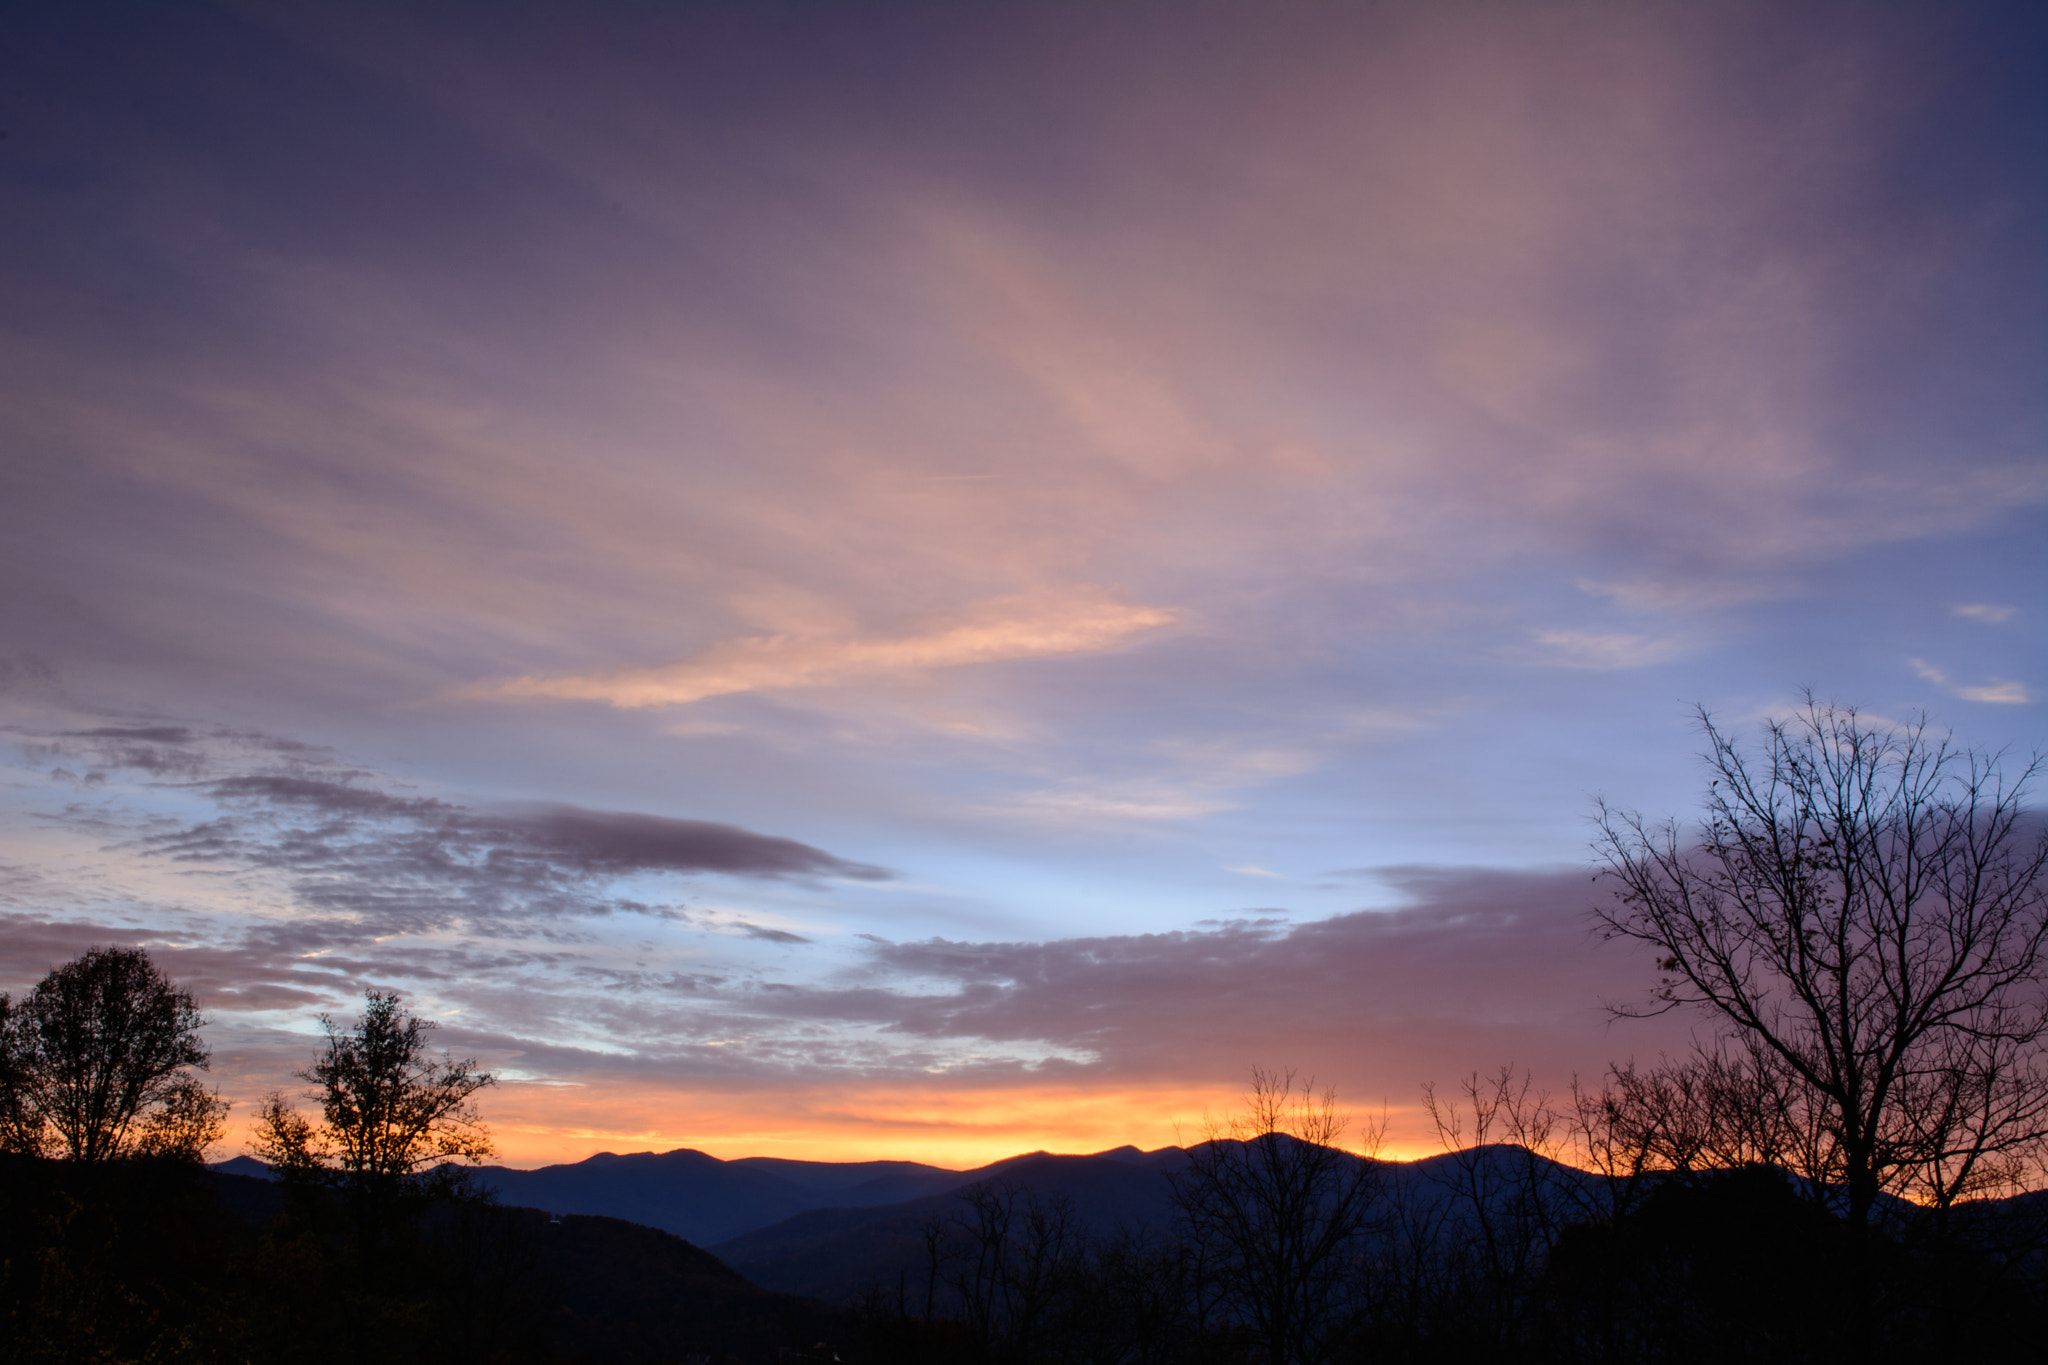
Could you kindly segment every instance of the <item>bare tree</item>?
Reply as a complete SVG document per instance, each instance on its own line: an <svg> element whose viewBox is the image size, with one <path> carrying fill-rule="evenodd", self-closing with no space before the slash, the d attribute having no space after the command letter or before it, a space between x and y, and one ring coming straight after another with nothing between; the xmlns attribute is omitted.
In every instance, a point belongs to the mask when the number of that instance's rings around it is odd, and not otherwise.
<svg viewBox="0 0 2048 1365"><path fill-rule="evenodd" d="M1197 1253L1212 1263L1225 1300L1220 1306L1254 1334L1269 1365L1293 1365L1319 1359L1333 1326L1379 1191L1379 1171L1373 1158L1381 1135L1377 1126L1366 1131L1364 1155L1347 1152L1341 1144L1348 1123L1336 1110L1333 1092L1314 1092L1312 1081L1295 1088L1295 1073L1256 1070L1241 1112L1206 1127L1205 1141L1190 1149L1188 1166L1171 1175L1173 1204Z"/></svg>
<svg viewBox="0 0 2048 1365"><path fill-rule="evenodd" d="M323 1122L317 1125L302 1117L276 1092L267 1098L259 1119L256 1142L259 1154L288 1172L312 1170L330 1174L346 1184L397 1184L449 1161L480 1162L494 1150L471 1100L476 1091L495 1083L495 1078L477 1069L476 1059L431 1058L427 1053L426 1033L437 1025L407 1013L396 993L368 993L364 1013L353 1029L343 1033L328 1015L320 1018L328 1039L325 1054L297 1076L313 1087L309 1095L320 1103Z"/></svg>
<svg viewBox="0 0 2048 1365"><path fill-rule="evenodd" d="M1613 1068L1600 1090L1580 1089L1575 1082L1575 1143L1581 1164L1605 1174L1620 1200L1650 1179L1768 1165L1803 1173L1826 1173L1839 1168L1834 1129L1797 1075L1759 1039L1723 1036L1695 1045L1692 1055L1644 1069L1632 1062Z"/></svg>
<svg viewBox="0 0 2048 1365"><path fill-rule="evenodd" d="M1570 1222L1598 1214L1595 1183L1564 1163L1572 1134L1565 1117L1527 1074L1508 1064L1488 1078L1474 1072L1462 1082L1458 1096L1440 1096L1433 1085L1425 1085L1422 1099L1444 1150L1435 1177L1450 1203L1430 1252L1454 1272L1447 1279L1465 1282L1472 1301L1464 1314L1468 1333L1489 1337L1499 1347L1511 1339L1522 1317L1526 1298L1561 1230Z"/></svg>
<svg viewBox="0 0 2048 1365"><path fill-rule="evenodd" d="M364 1276L373 1277L378 1244L398 1206L417 1196L457 1192L460 1183L451 1162L479 1163L494 1150L472 1100L475 1092L496 1082L474 1059L429 1056L426 1034L436 1026L405 1011L396 993L372 992L366 996L364 1013L353 1028L343 1032L328 1015L320 1018L327 1037L325 1053L297 1076L312 1087L308 1095L320 1104L321 1120L316 1123L295 1110L281 1093L273 1092L263 1103L252 1144L258 1156L278 1167L287 1179L326 1187L342 1197L355 1223Z"/></svg>
<svg viewBox="0 0 2048 1365"><path fill-rule="evenodd" d="M1084 1278L1093 1243L1072 1200L1058 1193L1043 1195L999 1177L972 1185L963 1191L953 1214L928 1222L925 1238L929 1275L925 1320L932 1320L932 1290L942 1281L970 1334L981 1346L1031 1360L1049 1335L1056 1335Z"/></svg>
<svg viewBox="0 0 2048 1365"><path fill-rule="evenodd" d="M1096 1244L1075 1303L1072 1359L1096 1365L1197 1365L1204 1360L1231 1359L1230 1343L1205 1339L1200 1307L1212 1297L1199 1256L1183 1239L1128 1226Z"/></svg>
<svg viewBox="0 0 2048 1365"><path fill-rule="evenodd" d="M1802 1175L1845 1192L1848 1219L1862 1227L1886 1192L1940 1205L2013 1176L2048 1140L2048 956L2048 841L2022 804L2038 758L2008 776L2001 758L1928 734L1924 721L1882 727L1810 696L1797 717L1768 723L1763 753L1753 756L1700 711L1713 778L1696 835L1602 807L1599 849L1614 880L1615 900L1595 912L1608 933L1653 946L1663 975L1651 1003L1622 1015L1698 1007L1727 1031L1728 1051L1782 1107L1783 1131L1805 1136Z"/></svg>
<svg viewBox="0 0 2048 1365"><path fill-rule="evenodd" d="M147 1155L197 1159L222 1136L227 1105L190 1073L207 1065L208 1053L198 1036L204 1021L191 994L176 987L141 949L95 948L51 972L16 1006L0 996L0 1127L10 1148L35 1154L53 1150L71 1160L95 1162Z"/></svg>

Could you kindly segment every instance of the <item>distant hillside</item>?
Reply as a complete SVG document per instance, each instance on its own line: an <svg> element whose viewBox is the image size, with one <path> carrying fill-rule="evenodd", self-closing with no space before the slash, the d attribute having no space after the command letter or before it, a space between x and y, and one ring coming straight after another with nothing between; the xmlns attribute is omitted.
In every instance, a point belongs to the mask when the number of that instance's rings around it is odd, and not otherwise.
<svg viewBox="0 0 2048 1365"><path fill-rule="evenodd" d="M472 1176L481 1186L494 1190L502 1203L557 1213L609 1217L658 1228L700 1245L727 1239L818 1207L865 1207L898 1203L951 1189L981 1178L982 1172L958 1172L911 1162L828 1163L757 1157L724 1161L692 1148L663 1153L597 1154L580 1162L523 1170L497 1166L476 1167ZM250 1157L239 1157L212 1167L223 1174L268 1178L269 1169Z"/></svg>
<svg viewBox="0 0 2048 1365"><path fill-rule="evenodd" d="M1001 1178L1042 1198L1058 1194L1072 1200L1083 1222L1098 1236L1126 1230L1166 1233L1174 1220L1167 1175L1186 1166L1190 1149L1168 1147L1145 1153L1128 1147L1088 1156L1031 1155L1002 1161L966 1174L974 1178L944 1192L884 1207L815 1209L710 1246L710 1252L762 1287L832 1302L845 1302L871 1287L902 1288L907 1296L923 1283L927 1257L924 1232L930 1220L957 1212L965 1187L979 1179ZM1435 1216L1455 1226L1471 1216L1468 1208L1446 1196L1463 1169L1482 1184L1503 1190L1532 1169L1537 1182L1558 1192L1593 1178L1506 1144L1411 1162L1379 1162L1384 1196L1413 1208L1432 1205Z"/></svg>
<svg viewBox="0 0 2048 1365"><path fill-rule="evenodd" d="M820 1170L830 1164L748 1160L727 1162L690 1148L663 1153L599 1154L580 1162L525 1171L492 1166L474 1172L478 1183L496 1190L502 1202L560 1212L613 1217L662 1229L704 1246L826 1204L887 1204L935 1192L967 1179L958 1173L907 1163L872 1163L874 1172Z"/></svg>
<svg viewBox="0 0 2048 1365"><path fill-rule="evenodd" d="M624 1220L669 1232L716 1254L764 1287L839 1302L853 1289L895 1279L921 1262L924 1224L956 1206L959 1192L980 1181L1002 1178L1038 1194L1070 1197L1092 1230L1105 1234L1133 1227L1165 1228L1172 1216L1165 1173L1186 1164L1187 1149L1171 1146L1150 1152L1127 1146L1089 1155L1021 1154L963 1172L894 1160L837 1164L759 1157L725 1161L693 1149L623 1155L609 1153L529 1171L496 1166L477 1167L473 1176L505 1205ZM1390 1183L1423 1186L1441 1183L1451 1156L1409 1163L1383 1163ZM213 1167L226 1175L268 1176L263 1164L245 1156ZM1520 1149L1501 1147L1487 1159L1501 1162Z"/></svg>
<svg viewBox="0 0 2048 1365"><path fill-rule="evenodd" d="M1165 1172L1186 1164L1186 1152L1176 1146L1144 1154L1131 1147L1089 1156L1028 1155L979 1168L960 1187L882 1208L818 1208L712 1246L712 1253L763 1287L841 1303L870 1284L894 1285L916 1279L925 1259L923 1232L928 1221L957 1209L964 1186L986 1179L1003 1179L1042 1198L1056 1194L1071 1199L1090 1230L1107 1235L1129 1226L1164 1229L1172 1217Z"/></svg>

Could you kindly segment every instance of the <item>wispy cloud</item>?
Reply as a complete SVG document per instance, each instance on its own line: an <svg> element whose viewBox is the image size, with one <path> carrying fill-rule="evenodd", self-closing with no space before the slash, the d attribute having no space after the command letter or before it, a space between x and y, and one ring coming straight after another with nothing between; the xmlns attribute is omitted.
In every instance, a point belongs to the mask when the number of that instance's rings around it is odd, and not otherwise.
<svg viewBox="0 0 2048 1365"><path fill-rule="evenodd" d="M1995 679L1987 685L1957 688L1955 695L1964 700L1981 703L1998 704L2026 704L2034 699L2021 682Z"/></svg>
<svg viewBox="0 0 2048 1365"><path fill-rule="evenodd" d="M1167 822L1193 820L1233 809L1236 803L1212 789L1178 785L1165 781L1133 780L1090 784L1076 783L1063 788L1028 792L992 806L993 812L1033 822L1057 825L1088 825L1104 822Z"/></svg>
<svg viewBox="0 0 2048 1365"><path fill-rule="evenodd" d="M1951 609L1955 615L1987 624L2001 624L2011 619L2016 613L2016 607L1981 603L1958 604Z"/></svg>
<svg viewBox="0 0 2048 1365"><path fill-rule="evenodd" d="M1629 670L1667 662L1690 652L1693 644L1684 638L1633 633L1568 630L1535 631L1532 649L1527 652L1534 660L1554 666L1599 671Z"/></svg>
<svg viewBox="0 0 2048 1365"><path fill-rule="evenodd" d="M169 950L179 974L255 995L217 997L224 1009L296 1008L346 982L407 979L504 1030L496 1045L519 1050L533 1075L596 1080L608 1072L632 1090L704 1077L937 1076L964 1071L1032 1085L1029 1068L1055 1061L1067 1077L1099 1083L1234 1081L1245 1059L1280 1054L1314 1067L1354 1096L1409 1095L1420 1080L1470 1064L1470 1056L1509 1057L1545 1069L1598 1068L1611 1048L1649 1046L1640 1040L1603 1041L1599 1000L1628 997L1648 979L1628 949L1594 950L1586 932L1583 872L1497 873L1407 867L1377 872L1409 893L1405 908L1298 923L1270 911L1166 933L1102 935L1046 941L869 940L856 965L830 977L767 977L703 963L681 969L672 959L604 963L571 947L351 943L302 925L262 927L221 948ZM46 957L105 929L9 922L10 936ZM781 945L800 936L728 918L718 928Z"/></svg>
<svg viewBox="0 0 2048 1365"><path fill-rule="evenodd" d="M1661 613L1687 614L1717 610L1785 592L1784 583L1747 582L1730 572L1714 579L1641 577L1611 580L1576 579L1575 585L1584 593L1606 599L1631 610Z"/></svg>
<svg viewBox="0 0 2048 1365"><path fill-rule="evenodd" d="M1927 681L1945 689L1960 699L1972 702L1994 704L2026 704L2034 700L2023 683L2014 680L1994 678L1981 685L1957 685L1945 669L1918 657L1906 660L1916 673Z"/></svg>
<svg viewBox="0 0 2048 1365"><path fill-rule="evenodd" d="M1052 825L1101 823L1192 821L1232 809L1239 803L1231 794L1315 769L1327 755L1313 748L1205 737L1197 739L1173 737L1148 746L1141 758L1152 770L1131 775L1073 779L990 803L989 810L1011 818Z"/></svg>
<svg viewBox="0 0 2048 1365"><path fill-rule="evenodd" d="M460 926L467 934L501 935L627 907L606 891L611 880L645 873L710 874L748 878L886 878L883 870L837 857L809 845L720 823L548 804L476 809L435 799L396 796L365 786L300 777L259 775L213 781L201 789L224 806L224 813L143 838L143 848L180 863L273 870L289 876L299 904L342 913L386 932L436 932Z"/></svg>
<svg viewBox="0 0 2048 1365"><path fill-rule="evenodd" d="M1949 686L1949 677L1945 671L1921 658L1912 657L1906 660L1916 673L1925 680L1938 686L1945 687Z"/></svg>
<svg viewBox="0 0 2048 1365"><path fill-rule="evenodd" d="M315 747L278 737L172 723L124 723L12 734L25 755L53 781L101 794L94 803L71 802L40 817L47 828L83 832L142 865L166 865L238 877L281 877L293 907L350 943L387 935L461 931L486 937L517 935L626 911L688 918L676 907L650 907L617 894L615 883L649 875L728 877L772 882L877 881L891 874L799 841L722 823L640 812L595 810L557 802L470 804L418 793Z"/></svg>
<svg viewBox="0 0 2048 1365"><path fill-rule="evenodd" d="M844 684L896 677L932 669L1100 652L1116 648L1179 619L1174 611L1126 603L1104 589L1086 586L1052 594L987 601L918 633L879 639L810 639L786 635L740 638L670 665L551 677L522 677L472 687L463 696L601 701L622 708L681 705L720 695Z"/></svg>
<svg viewBox="0 0 2048 1365"><path fill-rule="evenodd" d="M1409 896L1407 908L1292 924L1272 915L1181 932L1077 938L1048 942L877 942L870 953L882 979L857 986L785 991L780 1007L792 1018L837 1018L922 1036L1055 1046L1087 1054L1116 1075L1199 1075L1205 1056L1250 1057L1271 1049L1345 1073L1348 1085L1404 1091L1429 1073L1403 1074L1429 1055L1513 1056L1546 1068L1599 1034L1601 999L1629 999L1651 978L1627 948L1595 952L1585 923L1590 891L1583 871L1512 873L1408 867L1378 872ZM1359 1061L1378 1052L1392 1064Z"/></svg>

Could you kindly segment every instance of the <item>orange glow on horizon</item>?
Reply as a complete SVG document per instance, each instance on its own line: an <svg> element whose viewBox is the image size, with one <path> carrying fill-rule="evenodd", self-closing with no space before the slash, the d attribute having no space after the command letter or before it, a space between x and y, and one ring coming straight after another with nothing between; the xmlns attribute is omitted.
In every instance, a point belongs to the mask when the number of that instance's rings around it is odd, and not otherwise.
<svg viewBox="0 0 2048 1365"><path fill-rule="evenodd" d="M1067 1087L852 1087L702 1092L651 1091L603 1084L561 1085L509 1081L484 1095L484 1117L497 1149L496 1164L524 1168L579 1161L600 1152L626 1153L694 1148L724 1160L762 1156L818 1161L906 1160L952 1169L969 1169L1026 1152L1091 1153L1129 1144L1147 1150L1201 1140L1206 1116L1225 1117L1239 1104L1243 1087L1167 1085L1118 1089ZM1441 1150L1419 1107L1366 1111L1351 1109L1345 1144L1355 1151L1370 1125L1384 1117L1387 1131L1377 1155L1406 1161ZM238 1126L216 1156L246 1152L246 1124Z"/></svg>

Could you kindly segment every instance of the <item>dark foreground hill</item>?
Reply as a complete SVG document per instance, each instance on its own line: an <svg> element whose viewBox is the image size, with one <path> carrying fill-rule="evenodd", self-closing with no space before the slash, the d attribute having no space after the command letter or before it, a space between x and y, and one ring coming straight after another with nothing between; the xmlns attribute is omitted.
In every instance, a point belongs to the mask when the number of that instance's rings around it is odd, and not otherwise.
<svg viewBox="0 0 2048 1365"><path fill-rule="evenodd" d="M291 1362L420 1361L576 1362L779 1361L842 1335L847 1315L837 1307L759 1288L700 1248L670 1233L620 1220L462 1201L434 1205L382 1239L369 1272L354 1255L347 1222L299 1203L275 1182L174 1164L123 1163L100 1166L0 1157L0 1362Z"/></svg>
<svg viewBox="0 0 2048 1365"><path fill-rule="evenodd" d="M563 1358L593 1361L671 1361L691 1355L766 1361L841 1335L845 1315L832 1306L760 1288L707 1252L663 1230L599 1216L565 1215L555 1218L534 1210L516 1210L535 1246L540 1277L558 1298L555 1345Z"/></svg>
<svg viewBox="0 0 2048 1365"><path fill-rule="evenodd" d="M1173 1215L1171 1176L1212 1151L1124 1149L1080 1158L1032 1154L967 1173L968 1185L883 1206L809 1209L706 1250L664 1231L621 1220L461 1200L436 1204L360 1258L346 1219L306 1206L272 1181L141 1162L96 1167L0 1158L0 1361L324 1362L786 1362L836 1358L850 1365L1243 1361L1258 1343L1227 1248L1200 1247ZM1330 1360L1529 1361L1831 1360L1847 1349L1846 1228L1777 1170L1757 1167L1654 1182L1626 1217L1584 1217L1612 1187L1515 1147L1492 1146L1410 1163L1372 1164L1375 1225L1330 1284L1318 1351ZM1874 1360L2021 1359L2038 1352L2048 1228L2038 1196L1958 1208L1947 1232L1908 1219L1872 1244ZM827 1195L905 1172L829 1171L802 1173ZM1025 1214L1057 1207L1072 1235L1054 1247ZM992 1243L977 1216L997 1208L1012 1219ZM932 1274L930 1248L953 1258Z"/></svg>

